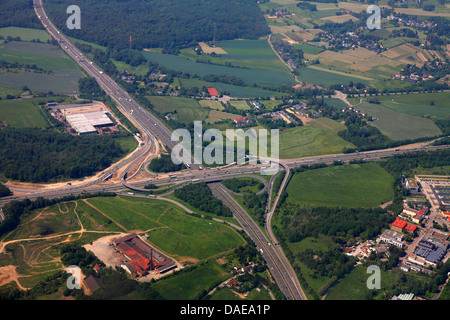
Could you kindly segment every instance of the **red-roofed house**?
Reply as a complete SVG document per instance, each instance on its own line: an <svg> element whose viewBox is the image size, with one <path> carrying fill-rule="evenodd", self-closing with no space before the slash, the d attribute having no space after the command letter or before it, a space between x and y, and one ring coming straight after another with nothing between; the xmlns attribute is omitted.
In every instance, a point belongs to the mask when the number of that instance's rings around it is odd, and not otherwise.
<svg viewBox="0 0 450 320"><path fill-rule="evenodd" d="M416 234L415 233L417 229L417 225L413 224L408 224L405 226L405 230L410 233L412 234Z"/></svg>
<svg viewBox="0 0 450 320"><path fill-rule="evenodd" d="M210 96L213 97L213 96L217 96L219 95L218 91L214 88L207 88L207 90Z"/></svg>
<svg viewBox="0 0 450 320"><path fill-rule="evenodd" d="M393 223L391 227L392 230L399 232L403 232L403 229L406 227L407 223L406 221L402 220L399 218L397 218Z"/></svg>
<svg viewBox="0 0 450 320"><path fill-rule="evenodd" d="M249 122L249 119L246 117L242 117L244 118L240 118L234 119L234 121L237 125L247 123Z"/></svg>

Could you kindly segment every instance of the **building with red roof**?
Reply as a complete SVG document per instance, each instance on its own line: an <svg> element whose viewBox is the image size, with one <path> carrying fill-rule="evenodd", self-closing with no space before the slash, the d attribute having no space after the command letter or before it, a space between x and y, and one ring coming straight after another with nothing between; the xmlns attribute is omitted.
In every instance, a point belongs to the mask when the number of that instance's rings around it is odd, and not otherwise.
<svg viewBox="0 0 450 320"><path fill-rule="evenodd" d="M207 88L207 92L208 90L209 95L213 97L213 96L217 96L219 95L218 91L214 88Z"/></svg>
<svg viewBox="0 0 450 320"><path fill-rule="evenodd" d="M249 122L249 119L247 117L244 117L240 118L234 119L235 124L239 125L240 124L244 124Z"/></svg>
<svg viewBox="0 0 450 320"><path fill-rule="evenodd" d="M403 229L406 227L407 223L407 222L397 217L397 218L393 223L391 226L391 229L398 232L403 232Z"/></svg>
<svg viewBox="0 0 450 320"><path fill-rule="evenodd" d="M413 234L415 234L416 230L417 230L418 226L414 224L408 224L405 226L405 230L410 233Z"/></svg>

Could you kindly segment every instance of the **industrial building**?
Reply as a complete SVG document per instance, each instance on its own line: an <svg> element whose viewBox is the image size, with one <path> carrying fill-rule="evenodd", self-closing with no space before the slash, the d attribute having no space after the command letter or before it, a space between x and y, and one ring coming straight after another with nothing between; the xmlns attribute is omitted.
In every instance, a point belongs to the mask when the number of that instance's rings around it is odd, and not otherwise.
<svg viewBox="0 0 450 320"><path fill-rule="evenodd" d="M176 263L153 248L140 238L137 234L133 233L122 237L114 239L112 243L119 252L129 260L121 266L121 267L131 274L138 276L146 276L149 272L154 270L160 273L164 273L175 268L176 268Z"/></svg>
<svg viewBox="0 0 450 320"><path fill-rule="evenodd" d="M84 113L68 115L67 114L66 118L68 122L76 132L80 135L88 134L97 133L97 128L104 127L113 126L114 124L112 120L108 117L108 113L104 111L100 111L96 112Z"/></svg>

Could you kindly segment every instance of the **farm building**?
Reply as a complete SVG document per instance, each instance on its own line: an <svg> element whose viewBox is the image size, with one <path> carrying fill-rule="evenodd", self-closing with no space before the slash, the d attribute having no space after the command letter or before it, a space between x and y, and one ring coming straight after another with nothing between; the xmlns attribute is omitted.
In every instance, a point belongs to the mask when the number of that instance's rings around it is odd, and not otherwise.
<svg viewBox="0 0 450 320"><path fill-rule="evenodd" d="M213 97L214 97L219 95L218 91L214 88L207 88L207 90L210 96Z"/></svg>
<svg viewBox="0 0 450 320"><path fill-rule="evenodd" d="M244 118L240 118L234 119L235 124L240 125L240 124L244 124L249 122L249 119L246 117L242 117Z"/></svg>

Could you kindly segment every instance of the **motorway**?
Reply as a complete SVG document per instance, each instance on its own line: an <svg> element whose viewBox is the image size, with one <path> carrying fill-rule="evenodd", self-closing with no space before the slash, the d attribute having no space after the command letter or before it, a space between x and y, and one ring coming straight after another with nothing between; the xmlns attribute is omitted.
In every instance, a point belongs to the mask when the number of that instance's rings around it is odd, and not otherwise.
<svg viewBox="0 0 450 320"><path fill-rule="evenodd" d="M269 242L258 226L242 207L234 200L220 183L212 183L209 185L214 195L223 201L223 203L231 209L235 218L253 241L263 257L266 261L269 268L280 289L288 300L306 300L306 297L301 289L295 284L295 280L288 273L273 245Z"/></svg>
<svg viewBox="0 0 450 320"><path fill-rule="evenodd" d="M293 270L281 249L270 244L276 241L270 226L270 222L278 202L279 196L286 185L288 174L286 175L279 192L267 216L267 228L270 240L263 234L255 223L218 182L228 178L239 177L245 175L258 174L263 167L267 167L267 164L236 166L220 169L204 169L192 161L187 170L175 174L171 177L157 177L140 180L126 181L126 175L129 169L140 161L144 161L157 146L157 139L169 150L177 144L171 140L172 132L154 115L134 101L126 91L116 84L114 80L98 68L94 63L90 61L57 30L48 18L42 6L42 0L33 0L36 13L42 23L53 38L61 45L62 49L80 65L91 77L95 78L104 91L117 103L119 109L140 131L143 141L136 152L131 157L108 169L105 173L95 180L80 186L67 186L59 189L51 190L39 189L34 192L28 192L24 194L18 194L0 199L0 207L13 200L34 199L41 197L52 199L70 195L76 195L103 191L118 192L123 192L132 188L141 188L150 183L160 186L171 184L185 184L196 180L210 183L211 188L217 196L222 198L225 204L231 207L237 220L262 252L263 256L267 262L278 285L288 299L306 299ZM345 154L310 157L296 159L280 160L281 165L289 174L289 169L303 165L309 165L319 163L331 164L335 161L349 162L355 160L375 161L398 154L415 151L441 149L449 146L427 146L423 147L411 146L411 147ZM106 180L120 168L127 166L121 176L121 182L113 183ZM14 192L14 187L10 188Z"/></svg>

